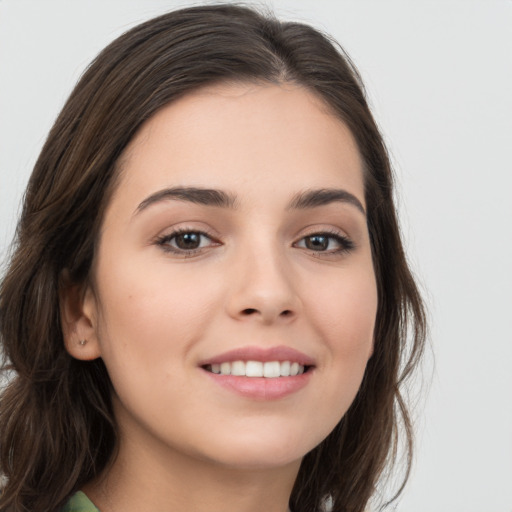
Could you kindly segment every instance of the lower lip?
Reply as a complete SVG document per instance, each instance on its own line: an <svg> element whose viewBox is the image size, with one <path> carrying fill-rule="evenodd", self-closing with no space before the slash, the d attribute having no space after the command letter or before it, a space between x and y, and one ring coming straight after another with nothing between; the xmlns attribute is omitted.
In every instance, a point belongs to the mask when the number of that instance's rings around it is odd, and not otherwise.
<svg viewBox="0 0 512 512"><path fill-rule="evenodd" d="M313 370L311 369L304 373L296 376L270 378L260 377L250 377L226 375L222 375L203 370L212 380L224 388L244 397L256 400L265 401L277 400L293 394L305 387L309 381Z"/></svg>

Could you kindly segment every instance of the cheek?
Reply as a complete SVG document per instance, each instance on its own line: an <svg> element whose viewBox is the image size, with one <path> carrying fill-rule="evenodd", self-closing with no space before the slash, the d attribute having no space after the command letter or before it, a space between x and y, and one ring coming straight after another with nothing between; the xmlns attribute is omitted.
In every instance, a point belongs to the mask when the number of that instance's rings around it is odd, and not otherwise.
<svg viewBox="0 0 512 512"><path fill-rule="evenodd" d="M356 394L362 380L367 363L373 352L373 340L377 307L377 290L373 270L363 269L359 271L352 270L336 284L323 285L321 293L316 294L311 307L314 312L312 322L326 347L325 356L321 363L326 375L331 376L324 383L324 394L334 406L333 413L340 419L350 405Z"/></svg>
<svg viewBox="0 0 512 512"><path fill-rule="evenodd" d="M319 291L313 299L311 306L314 310L315 324L322 333L332 352L347 356L356 355L361 352L365 354L371 349L373 342L373 336L377 306L377 290L373 270L364 269L347 272L347 275L319 286Z"/></svg>
<svg viewBox="0 0 512 512"><path fill-rule="evenodd" d="M107 364L131 364L135 367L145 365L173 365L179 360L175 357L165 357L188 351L187 347L201 336L208 324L215 300L215 290L211 285L203 286L180 269L176 272L168 265L152 265L123 261L120 257L115 265L105 265L106 272L100 269L96 281L102 284L99 294L101 298L101 314L98 331L101 345L102 356Z"/></svg>

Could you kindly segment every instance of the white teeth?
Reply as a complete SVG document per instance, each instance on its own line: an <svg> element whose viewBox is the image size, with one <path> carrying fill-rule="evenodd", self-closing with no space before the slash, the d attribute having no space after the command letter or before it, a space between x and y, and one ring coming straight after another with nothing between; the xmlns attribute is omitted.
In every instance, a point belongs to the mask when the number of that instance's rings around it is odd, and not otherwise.
<svg viewBox="0 0 512 512"><path fill-rule="evenodd" d="M293 362L291 365L290 370L290 376L296 376L298 373L299 369L299 365L297 362Z"/></svg>
<svg viewBox="0 0 512 512"><path fill-rule="evenodd" d="M273 378L280 377L280 363L276 361L272 361L274 362L265 362L263 365L263 376L269 378Z"/></svg>
<svg viewBox="0 0 512 512"><path fill-rule="evenodd" d="M280 363L280 375L283 376L289 376L290 374L290 368L291 364L290 361L285 361Z"/></svg>
<svg viewBox="0 0 512 512"><path fill-rule="evenodd" d="M304 373L305 367L296 362L286 361L270 361L265 363L258 361L235 361L233 362L226 362L218 364L212 364L208 369L213 373L224 375L228 375L252 377L259 377L272 378L294 376Z"/></svg>
<svg viewBox="0 0 512 512"><path fill-rule="evenodd" d="M262 377L263 375L263 364L262 362L254 361L247 361L246 366L246 370L245 375L248 377Z"/></svg>
<svg viewBox="0 0 512 512"><path fill-rule="evenodd" d="M246 366L244 362L242 361L236 361L231 363L231 375L240 376L244 376L246 373Z"/></svg>
<svg viewBox="0 0 512 512"><path fill-rule="evenodd" d="M225 375L230 375L231 373L231 363L227 362L225 362L220 364L220 374Z"/></svg>

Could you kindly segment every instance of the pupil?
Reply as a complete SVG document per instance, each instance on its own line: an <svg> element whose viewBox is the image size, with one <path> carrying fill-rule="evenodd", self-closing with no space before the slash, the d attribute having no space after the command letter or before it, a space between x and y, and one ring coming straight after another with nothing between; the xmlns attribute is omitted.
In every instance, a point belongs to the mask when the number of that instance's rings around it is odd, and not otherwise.
<svg viewBox="0 0 512 512"><path fill-rule="evenodd" d="M326 250L328 246L328 238L324 236L322 236L316 235L318 236L313 236L306 238L306 246L308 249L317 250Z"/></svg>
<svg viewBox="0 0 512 512"><path fill-rule="evenodd" d="M195 249L199 247L200 243L200 235L197 233L185 233L177 236L176 241L176 245L181 249Z"/></svg>

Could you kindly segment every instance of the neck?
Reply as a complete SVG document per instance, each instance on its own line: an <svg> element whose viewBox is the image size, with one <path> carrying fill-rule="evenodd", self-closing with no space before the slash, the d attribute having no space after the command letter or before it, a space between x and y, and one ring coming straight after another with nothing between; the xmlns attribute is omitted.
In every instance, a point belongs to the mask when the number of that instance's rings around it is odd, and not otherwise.
<svg viewBox="0 0 512 512"><path fill-rule="evenodd" d="M161 512L184 510L191 512L268 512L287 512L289 499L300 465L300 461L295 461L285 466L261 468L228 467L206 460L200 460L168 448L141 446L129 446L128 442L121 442L117 458L113 463L100 477L86 485L83 490L102 512L133 512L143 510L157 510Z"/></svg>

